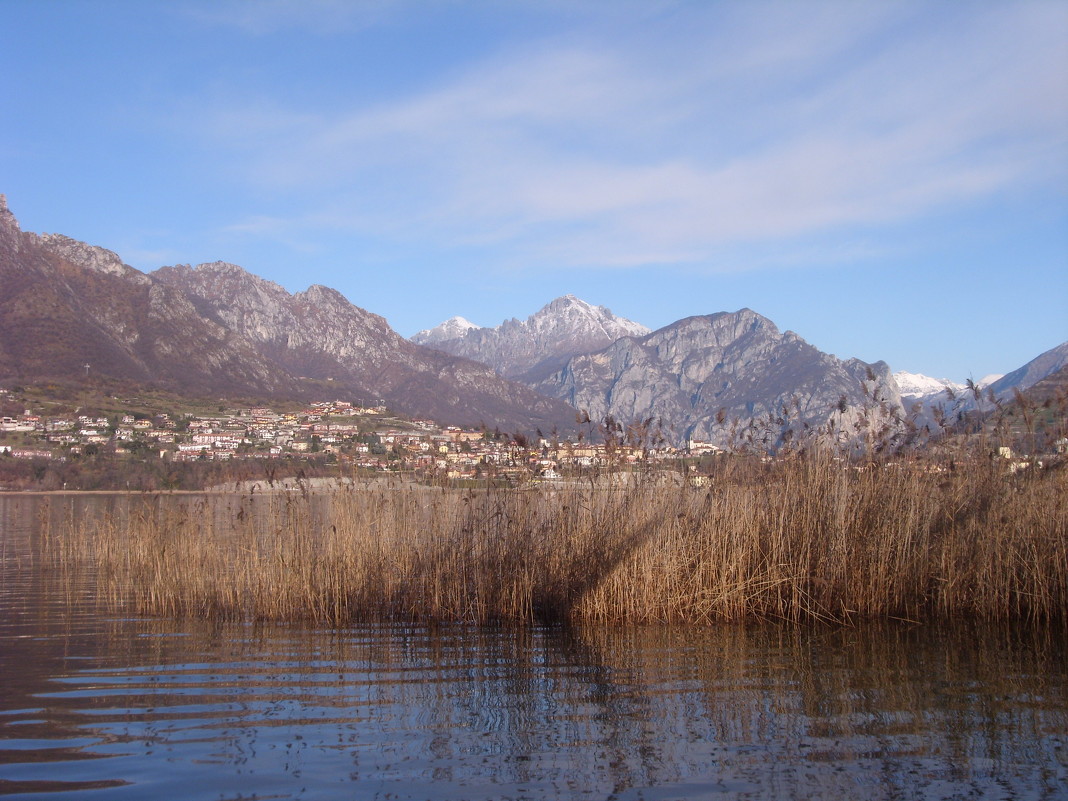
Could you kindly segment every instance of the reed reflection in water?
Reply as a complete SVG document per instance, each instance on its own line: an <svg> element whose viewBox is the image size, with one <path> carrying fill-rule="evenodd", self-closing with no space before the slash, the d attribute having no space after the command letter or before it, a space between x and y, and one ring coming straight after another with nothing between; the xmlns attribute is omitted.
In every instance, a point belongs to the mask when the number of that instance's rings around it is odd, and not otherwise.
<svg viewBox="0 0 1068 801"><path fill-rule="evenodd" d="M219 624L116 617L97 608L90 592L45 568L7 536L0 585L0 791L36 798L619 798L1063 798L1068 784L1065 643L1058 631L866 625L857 629L779 626L563 628L368 626L331 630L305 626Z"/></svg>

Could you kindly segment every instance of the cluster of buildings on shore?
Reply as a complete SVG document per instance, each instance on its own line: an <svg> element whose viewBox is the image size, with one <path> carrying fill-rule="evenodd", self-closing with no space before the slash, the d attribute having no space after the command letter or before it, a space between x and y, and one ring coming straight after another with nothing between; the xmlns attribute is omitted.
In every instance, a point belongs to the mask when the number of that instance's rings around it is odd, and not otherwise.
<svg viewBox="0 0 1068 801"><path fill-rule="evenodd" d="M252 459L322 459L361 469L433 472L455 478L522 474L554 479L562 470L614 466L677 458L690 452L661 446L655 449L634 445L512 437L487 429L473 430L439 426L430 421L400 420L382 407L363 407L343 401L317 402L297 412L278 412L266 407L231 409L214 415L127 414L108 417L88 415L48 416L27 410L22 415L0 417L0 458L69 458L102 453L177 461Z"/></svg>

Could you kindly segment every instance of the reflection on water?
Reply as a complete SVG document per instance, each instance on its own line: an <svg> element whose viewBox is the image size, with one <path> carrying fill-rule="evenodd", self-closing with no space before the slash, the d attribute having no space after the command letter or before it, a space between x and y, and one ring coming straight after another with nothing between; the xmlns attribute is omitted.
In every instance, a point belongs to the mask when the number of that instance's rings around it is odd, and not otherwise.
<svg viewBox="0 0 1068 801"><path fill-rule="evenodd" d="M332 631L296 626L216 625L119 618L95 609L88 586L75 587L40 562L27 538L39 514L67 514L62 501L0 496L0 792L34 797L233 799L267 798L644 799L709 798L1063 798L1068 796L1068 677L1062 633L877 626L849 629L741 628L495 629L379 626Z"/></svg>

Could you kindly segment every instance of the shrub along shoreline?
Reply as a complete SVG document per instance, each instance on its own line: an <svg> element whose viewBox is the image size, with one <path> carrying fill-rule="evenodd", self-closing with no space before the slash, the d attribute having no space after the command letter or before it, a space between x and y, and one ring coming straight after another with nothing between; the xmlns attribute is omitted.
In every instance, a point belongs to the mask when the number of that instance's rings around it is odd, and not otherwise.
<svg viewBox="0 0 1068 801"><path fill-rule="evenodd" d="M766 620L849 623L870 619L1066 622L1068 607L1068 471L1063 464L1011 474L999 462L980 458L946 470L922 460L857 469L827 456L809 454L768 462L748 458L724 459L703 486L639 475L620 487L611 478L522 489L459 489L357 483L331 492L190 499L151 497L105 517L71 522L63 531L50 531L51 552L64 566L91 568L103 601L139 614L222 619L305 621L336 625L379 620L536 623L710 623Z"/></svg>

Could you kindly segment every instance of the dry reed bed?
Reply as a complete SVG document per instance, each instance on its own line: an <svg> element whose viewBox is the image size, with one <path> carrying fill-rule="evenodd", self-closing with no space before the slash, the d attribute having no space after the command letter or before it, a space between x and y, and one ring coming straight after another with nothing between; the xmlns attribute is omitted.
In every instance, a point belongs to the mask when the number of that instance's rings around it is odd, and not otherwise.
<svg viewBox="0 0 1068 801"><path fill-rule="evenodd" d="M705 488L640 481L622 489L592 484L529 490L467 490L369 486L322 495L246 498L236 505L203 499L194 505L155 502L70 529L57 551L65 562L92 565L105 598L138 612L163 615L272 620L311 620L334 624L385 619L489 621L711 622L761 619L846 621L865 617L1065 620L1068 601L1068 469L1044 470L1011 477L989 462L975 462L950 473L933 472L923 464L853 470L825 458L770 464L728 462Z"/></svg>

